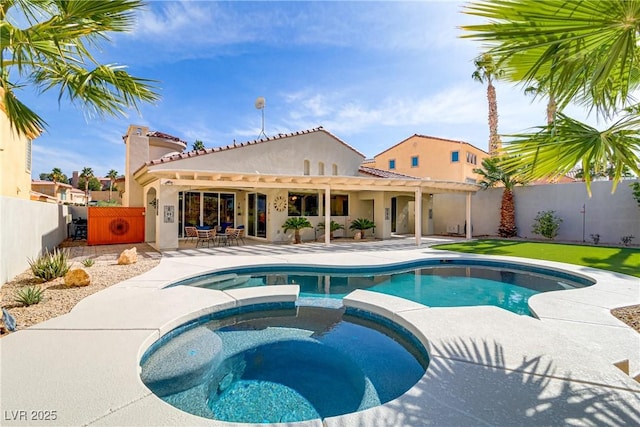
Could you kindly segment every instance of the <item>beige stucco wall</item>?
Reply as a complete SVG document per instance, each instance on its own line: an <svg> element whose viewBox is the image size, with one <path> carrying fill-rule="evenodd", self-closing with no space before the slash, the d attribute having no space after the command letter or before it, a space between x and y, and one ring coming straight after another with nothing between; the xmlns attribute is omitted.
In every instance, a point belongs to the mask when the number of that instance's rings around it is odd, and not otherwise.
<svg viewBox="0 0 640 427"><path fill-rule="evenodd" d="M325 132L319 131L254 144L242 147L234 148L151 166L149 170L169 170L173 169L247 173L298 175L304 175L304 162L308 159L310 167L309 175L315 176L319 175L318 166L321 161L324 165L324 175L332 175L332 165L337 164L338 175L356 176L364 157L340 142Z"/></svg>
<svg viewBox="0 0 640 427"><path fill-rule="evenodd" d="M464 182L470 179L478 179L477 174L473 173L473 169L481 166L482 159L489 156L488 154L474 146L467 143L428 137L419 135L415 135L409 138L375 157L373 162L365 165L389 171L389 160L395 160L395 167L394 172L424 178L430 178L434 180L456 181ZM459 162L451 162L451 154L454 150L459 152ZM476 156L476 164L467 162L467 152ZM418 155L418 167L411 167L411 158Z"/></svg>
<svg viewBox="0 0 640 427"><path fill-rule="evenodd" d="M68 225L71 221L69 206L20 199L20 198L0 196L0 285L4 283L29 268L28 260L36 258L45 248L51 250L59 244L67 237Z"/></svg>
<svg viewBox="0 0 640 427"><path fill-rule="evenodd" d="M27 164L27 145L29 142L28 138L18 136L18 134L10 128L9 122L4 113L0 112L0 196L15 197L28 200L30 199L31 182L31 163Z"/></svg>

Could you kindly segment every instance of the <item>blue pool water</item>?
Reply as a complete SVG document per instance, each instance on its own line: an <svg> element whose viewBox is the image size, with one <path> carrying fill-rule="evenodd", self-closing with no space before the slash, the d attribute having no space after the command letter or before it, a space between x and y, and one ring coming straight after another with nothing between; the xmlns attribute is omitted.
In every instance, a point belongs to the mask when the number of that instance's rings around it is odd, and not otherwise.
<svg viewBox="0 0 640 427"><path fill-rule="evenodd" d="M169 334L149 349L141 361L143 382L155 393L168 403L192 414L224 421L256 423L290 422L329 417L362 410L387 402L403 394L423 376L428 364L428 355L421 343L407 331L392 322L363 311L302 306L297 308L252 312L197 322Z"/></svg>
<svg viewBox="0 0 640 427"><path fill-rule="evenodd" d="M593 282L583 277L553 270L533 267L526 268L512 264L491 262L447 261L436 260L408 266L343 268L338 267L278 266L242 268L196 277L176 284L219 289L288 284L300 285L300 297L318 297L341 298L356 289L364 289L405 298L428 306L437 307L492 305L520 314L530 315L527 300L533 295L542 292L570 289L592 285Z"/></svg>

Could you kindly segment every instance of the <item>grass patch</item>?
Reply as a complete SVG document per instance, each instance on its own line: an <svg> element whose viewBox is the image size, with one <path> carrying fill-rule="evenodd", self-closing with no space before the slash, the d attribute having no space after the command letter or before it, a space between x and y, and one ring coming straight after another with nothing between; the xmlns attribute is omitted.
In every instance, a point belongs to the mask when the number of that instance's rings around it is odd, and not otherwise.
<svg viewBox="0 0 640 427"><path fill-rule="evenodd" d="M634 276L640 277L640 249L597 246L588 246L572 244L515 241L492 239L483 239L474 241L432 246L432 248L453 251L478 254L512 256L561 262L608 270Z"/></svg>

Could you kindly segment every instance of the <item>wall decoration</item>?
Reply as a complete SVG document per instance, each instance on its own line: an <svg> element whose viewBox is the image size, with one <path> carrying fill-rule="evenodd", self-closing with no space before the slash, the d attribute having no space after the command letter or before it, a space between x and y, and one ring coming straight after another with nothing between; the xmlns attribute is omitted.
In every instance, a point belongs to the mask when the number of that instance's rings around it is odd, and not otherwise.
<svg viewBox="0 0 640 427"><path fill-rule="evenodd" d="M175 206L173 205L165 205L164 208L164 222L167 223L174 223L175 215Z"/></svg>

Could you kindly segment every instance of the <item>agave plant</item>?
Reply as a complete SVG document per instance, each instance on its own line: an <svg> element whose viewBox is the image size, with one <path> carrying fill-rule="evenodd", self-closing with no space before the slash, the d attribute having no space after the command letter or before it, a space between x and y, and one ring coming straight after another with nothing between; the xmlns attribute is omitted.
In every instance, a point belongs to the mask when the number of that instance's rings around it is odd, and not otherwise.
<svg viewBox="0 0 640 427"><path fill-rule="evenodd" d="M331 238L335 237L333 235L334 231L340 230L344 229L344 225L337 222L331 219L330 224L330 238ZM324 230L325 228L325 224L324 222L320 222L319 224L318 222L318 228Z"/></svg>
<svg viewBox="0 0 640 427"><path fill-rule="evenodd" d="M294 230L294 242L297 244L301 243L300 230L306 228L313 228L313 227L306 217L289 217L282 226L285 232L290 230Z"/></svg>
<svg viewBox="0 0 640 427"><path fill-rule="evenodd" d="M366 218L357 218L352 221L350 226L349 229L352 230L357 230L361 232L362 232L362 237L364 237L364 231L370 229L375 229L375 226L376 227L374 222Z"/></svg>

